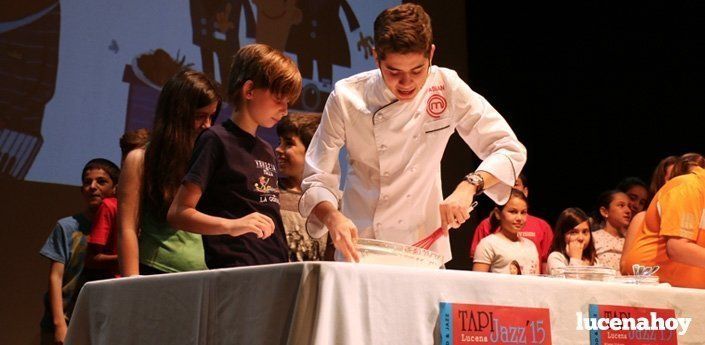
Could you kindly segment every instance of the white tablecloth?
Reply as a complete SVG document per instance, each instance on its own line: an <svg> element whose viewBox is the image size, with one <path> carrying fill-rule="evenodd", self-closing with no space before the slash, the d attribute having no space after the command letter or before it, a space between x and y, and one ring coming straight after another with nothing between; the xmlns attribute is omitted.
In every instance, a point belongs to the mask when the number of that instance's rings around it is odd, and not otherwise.
<svg viewBox="0 0 705 345"><path fill-rule="evenodd" d="M70 324L66 343L74 345L93 344L397 344L440 344L439 322L439 302L549 308L553 344L589 344L589 332L576 330L576 312L587 314L589 304L619 305L674 309L677 317L694 318L686 335L678 337L680 344L703 344L705 340L705 290L625 285L621 284L447 270L428 270L388 266L339 263L293 263L285 264L117 279L86 284L81 292Z"/></svg>

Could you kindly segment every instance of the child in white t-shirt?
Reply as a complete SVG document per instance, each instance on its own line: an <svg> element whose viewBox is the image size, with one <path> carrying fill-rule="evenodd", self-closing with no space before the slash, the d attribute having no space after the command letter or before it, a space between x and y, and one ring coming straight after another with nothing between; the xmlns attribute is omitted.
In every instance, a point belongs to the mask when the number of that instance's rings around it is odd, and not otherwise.
<svg viewBox="0 0 705 345"><path fill-rule="evenodd" d="M532 241L518 236L518 232L525 226L528 209L528 203L526 197L521 191L513 189L507 203L493 211L491 220L493 228L499 227L500 231L483 238L478 245L475 252L473 268L474 271L514 274L539 274L539 257L537 248ZM512 269L512 263L520 267Z"/></svg>

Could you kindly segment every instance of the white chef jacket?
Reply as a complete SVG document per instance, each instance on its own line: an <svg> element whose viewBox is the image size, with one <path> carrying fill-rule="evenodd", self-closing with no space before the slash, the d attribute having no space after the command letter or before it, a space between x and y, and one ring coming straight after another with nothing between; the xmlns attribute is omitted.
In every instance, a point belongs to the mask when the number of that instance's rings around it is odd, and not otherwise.
<svg viewBox="0 0 705 345"><path fill-rule="evenodd" d="M299 211L307 220L307 229L312 236L319 237L328 230L310 213L319 202L328 201L337 207L342 196L341 212L355 224L361 237L411 244L427 236L441 225L439 206L443 199L441 183L440 163L450 136L456 130L482 162L477 170L487 171L499 179L499 183L484 191L496 203L505 203L512 187L526 160L526 151L502 116L481 96L473 91L453 70L432 66L424 86L412 100L398 101L384 83L379 69L361 73L337 82L325 105L320 125L307 150L302 187L304 192L299 204ZM349 164L344 191L340 191L338 160L339 152L344 144L348 150ZM448 236L442 236L430 249L444 256L446 262L452 258Z"/></svg>

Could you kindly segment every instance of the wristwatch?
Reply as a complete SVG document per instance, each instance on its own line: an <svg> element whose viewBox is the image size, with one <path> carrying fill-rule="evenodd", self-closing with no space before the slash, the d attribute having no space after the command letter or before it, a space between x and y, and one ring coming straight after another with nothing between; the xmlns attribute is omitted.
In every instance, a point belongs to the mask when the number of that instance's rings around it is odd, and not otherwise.
<svg viewBox="0 0 705 345"><path fill-rule="evenodd" d="M481 175L475 172L474 172L465 176L465 180L476 187L476 191L475 194L478 195L482 193L484 189L484 180Z"/></svg>

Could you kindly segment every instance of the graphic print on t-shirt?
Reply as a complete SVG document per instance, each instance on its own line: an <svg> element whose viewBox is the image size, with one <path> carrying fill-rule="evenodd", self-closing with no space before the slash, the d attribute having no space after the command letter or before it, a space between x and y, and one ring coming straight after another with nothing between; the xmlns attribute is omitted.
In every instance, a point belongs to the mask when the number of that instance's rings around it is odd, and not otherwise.
<svg viewBox="0 0 705 345"><path fill-rule="evenodd" d="M255 164L258 169L261 169L261 174L257 181L253 185L256 192L260 193L260 202L274 202L279 203L279 197L278 199L279 190L277 186L276 171L275 165L269 162L259 160L255 160Z"/></svg>

